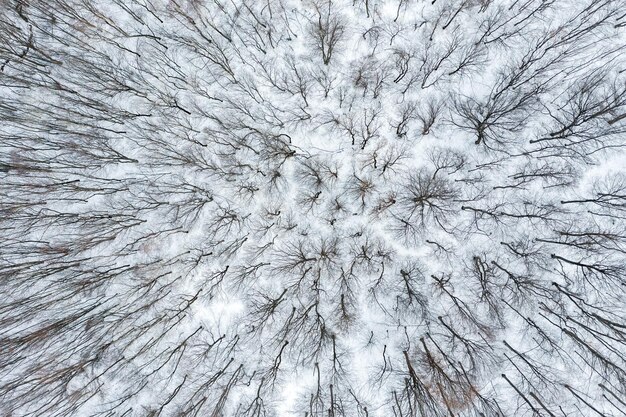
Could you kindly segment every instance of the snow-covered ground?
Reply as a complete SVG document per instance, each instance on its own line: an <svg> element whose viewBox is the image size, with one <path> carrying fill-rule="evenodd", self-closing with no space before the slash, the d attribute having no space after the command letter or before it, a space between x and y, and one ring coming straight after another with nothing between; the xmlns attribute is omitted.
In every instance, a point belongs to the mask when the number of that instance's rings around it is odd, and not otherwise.
<svg viewBox="0 0 626 417"><path fill-rule="evenodd" d="M626 10L621 0L76 0L0 2L0 415L5 416L244 416L249 417L622 416L626 413Z"/></svg>

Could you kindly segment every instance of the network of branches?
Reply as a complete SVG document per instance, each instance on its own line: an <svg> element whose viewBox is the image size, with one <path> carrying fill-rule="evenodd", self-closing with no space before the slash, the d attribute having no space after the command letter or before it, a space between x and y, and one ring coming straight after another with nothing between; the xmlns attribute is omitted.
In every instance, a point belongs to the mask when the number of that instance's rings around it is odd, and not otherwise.
<svg viewBox="0 0 626 417"><path fill-rule="evenodd" d="M0 416L358 417L626 417L626 13L623 0L2 0L0 9Z"/></svg>

